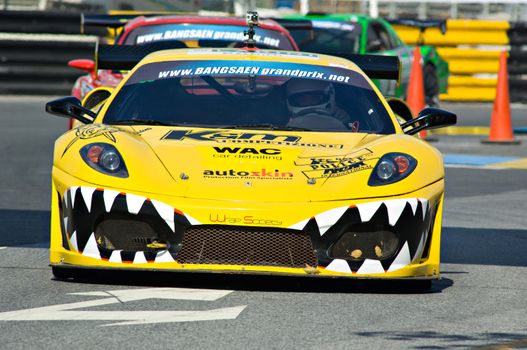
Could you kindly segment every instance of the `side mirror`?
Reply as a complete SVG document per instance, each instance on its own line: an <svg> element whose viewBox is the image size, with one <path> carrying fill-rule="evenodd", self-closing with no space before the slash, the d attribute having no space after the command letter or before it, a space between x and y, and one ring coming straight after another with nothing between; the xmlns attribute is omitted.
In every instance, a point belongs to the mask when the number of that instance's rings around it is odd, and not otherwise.
<svg viewBox="0 0 527 350"><path fill-rule="evenodd" d="M78 120L83 123L86 124L92 123L96 116L96 114L90 110L82 106L81 102L77 98L73 97L66 97L51 101L47 103L45 108L47 113L53 114L59 116L68 118L71 117ZM84 116L86 115L92 118L90 119Z"/></svg>
<svg viewBox="0 0 527 350"><path fill-rule="evenodd" d="M76 60L71 60L68 62L68 66L77 69L84 71L91 74L92 78L95 79L96 77L95 67L95 63L93 60L87 59L74 59Z"/></svg>
<svg viewBox="0 0 527 350"><path fill-rule="evenodd" d="M424 129L434 129L448 126L455 125L457 121L457 117L456 114L443 110L436 108L426 108L421 111L417 117L401 125L403 130L409 127L414 127L410 129L405 131L406 134L412 135Z"/></svg>

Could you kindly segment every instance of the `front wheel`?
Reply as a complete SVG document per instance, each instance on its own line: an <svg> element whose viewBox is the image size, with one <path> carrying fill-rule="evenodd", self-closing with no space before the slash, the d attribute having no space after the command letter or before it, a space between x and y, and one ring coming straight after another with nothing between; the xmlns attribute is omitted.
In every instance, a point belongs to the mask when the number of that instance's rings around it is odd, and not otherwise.
<svg viewBox="0 0 527 350"><path fill-rule="evenodd" d="M423 71L424 81L425 96L426 104L431 107L439 107L439 83L435 67L431 64L426 64Z"/></svg>

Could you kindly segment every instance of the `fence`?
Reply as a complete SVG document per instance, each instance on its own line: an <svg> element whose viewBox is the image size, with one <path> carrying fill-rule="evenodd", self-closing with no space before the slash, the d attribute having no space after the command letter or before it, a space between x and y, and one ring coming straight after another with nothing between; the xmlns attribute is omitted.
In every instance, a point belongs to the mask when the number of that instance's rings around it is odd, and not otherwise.
<svg viewBox="0 0 527 350"><path fill-rule="evenodd" d="M93 58L94 45L97 39L96 35L80 36L80 14L66 13L10 11L0 11L0 93L45 94L68 94L76 78L83 73L67 66L69 60L77 58ZM509 49L510 92L512 101L527 101L527 26L525 22L511 23L503 21L450 20L447 23L447 32L445 36L441 35L438 30L431 29L425 33L425 43L437 46L439 52L449 63L450 69L449 88L448 93L440 96L442 100L463 101L490 101L494 99L499 56L501 49ZM408 43L416 43L418 30L406 27L395 27L401 38ZM105 35L107 31L99 28L98 32L89 32L92 34ZM35 35L29 33L49 33Z"/></svg>
<svg viewBox="0 0 527 350"><path fill-rule="evenodd" d="M69 60L77 58L93 58L96 36L80 36L80 14L50 13L34 11L0 11L0 94L49 94L58 95L69 94L76 78L83 73L66 65Z"/></svg>
<svg viewBox="0 0 527 350"><path fill-rule="evenodd" d="M425 43L437 47L438 52L449 64L450 75L448 92L440 96L441 100L462 101L494 101L500 51L510 49L508 65L509 69L511 100L516 101L527 101L527 50L527 26L523 23L511 23L504 21L454 20L447 20L447 32L444 36L436 29L430 29L425 34ZM417 29L399 26L394 26L402 40L410 44L416 44L419 33Z"/></svg>

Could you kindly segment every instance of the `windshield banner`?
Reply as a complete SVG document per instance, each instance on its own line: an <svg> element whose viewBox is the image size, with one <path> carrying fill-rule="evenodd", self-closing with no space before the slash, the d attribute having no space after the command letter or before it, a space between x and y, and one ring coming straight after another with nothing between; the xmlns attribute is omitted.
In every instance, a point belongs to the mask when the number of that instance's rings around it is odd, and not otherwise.
<svg viewBox="0 0 527 350"><path fill-rule="evenodd" d="M179 61L152 63L142 66L130 78L125 85L147 82L157 80L183 77L204 76L260 76L283 77L315 79L352 85L364 88L370 88L365 79L357 72L345 68L283 62L245 61L234 61L222 60L212 61L198 60L196 61Z"/></svg>
<svg viewBox="0 0 527 350"><path fill-rule="evenodd" d="M210 40L221 41L242 42L247 38L244 34L244 27L240 26L228 25L184 24L167 24L165 25L145 26L137 29L129 35L125 42L128 44L136 44L140 45L158 41L171 40ZM285 39L280 32L258 28L257 33L254 38L257 43L265 45L269 47L277 48L281 48L281 41Z"/></svg>
<svg viewBox="0 0 527 350"><path fill-rule="evenodd" d="M323 29L331 29L347 31L354 31L357 27L353 24L344 22L339 22L320 20L312 20L312 24L314 28Z"/></svg>

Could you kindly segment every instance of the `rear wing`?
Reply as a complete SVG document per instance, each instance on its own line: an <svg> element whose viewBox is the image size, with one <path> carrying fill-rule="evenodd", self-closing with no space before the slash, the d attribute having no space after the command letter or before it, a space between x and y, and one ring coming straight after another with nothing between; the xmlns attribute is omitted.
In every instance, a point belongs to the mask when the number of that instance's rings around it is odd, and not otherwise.
<svg viewBox="0 0 527 350"><path fill-rule="evenodd" d="M183 42L175 40L171 40L167 41L161 41L143 45L113 45L97 44L95 50L95 55L96 69L123 70L130 70L140 61L149 54L153 52L170 49L183 48L187 47Z"/></svg>
<svg viewBox="0 0 527 350"><path fill-rule="evenodd" d="M186 46L183 42L177 41L161 41L143 45L110 45L98 44L96 47L96 69L125 70L130 70L147 55L153 52L168 49L185 48ZM387 79L399 81L400 71L400 61L397 56L367 55L332 53L331 55L347 59L353 62L367 75L372 79Z"/></svg>
<svg viewBox="0 0 527 350"><path fill-rule="evenodd" d="M417 39L417 45L420 46L424 45L424 40L425 36L424 35L426 29L433 28L439 28L440 32L445 35L447 29L446 24L446 20L430 20L408 19L393 19L388 22L395 25L400 25L405 26L414 27L419 29L419 35Z"/></svg>
<svg viewBox="0 0 527 350"><path fill-rule="evenodd" d="M408 19L391 19L387 21L391 24L407 26L412 27L419 28L422 32L429 28L439 28L439 29L443 35L445 34L447 29L446 26L446 20L430 20Z"/></svg>
<svg viewBox="0 0 527 350"><path fill-rule="evenodd" d="M99 27L107 27L115 29L125 26L129 21L134 19L138 17L148 17L173 15L182 14L177 12L172 13L168 12L162 13L151 13L147 12L143 13L139 12L134 14L127 14L105 15L89 15L81 14L80 21L80 27L81 33L86 33L90 28Z"/></svg>
<svg viewBox="0 0 527 350"><path fill-rule="evenodd" d="M401 68L400 61L398 56L371 55L332 53L327 53L330 55L344 58L353 62L367 75L372 79L377 79L400 80L400 76Z"/></svg>

